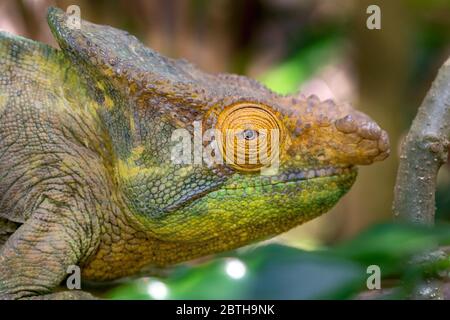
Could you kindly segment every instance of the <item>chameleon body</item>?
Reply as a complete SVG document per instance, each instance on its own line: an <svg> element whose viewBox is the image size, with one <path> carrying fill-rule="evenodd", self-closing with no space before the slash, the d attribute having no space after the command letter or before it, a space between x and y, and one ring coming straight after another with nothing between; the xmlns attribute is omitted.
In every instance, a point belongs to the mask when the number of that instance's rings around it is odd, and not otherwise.
<svg viewBox="0 0 450 320"><path fill-rule="evenodd" d="M225 74L213 75L204 73L186 61L169 59L144 46L134 37L123 31L82 21L79 29L70 28L65 14L59 9L49 8L48 19L50 27L59 44L59 49L6 33L0 33L0 297L7 299L32 298L89 298L89 294L82 291L53 291L67 277L67 268L72 265L80 266L83 280L102 282L140 274L154 267L165 267L203 256L235 248L280 234L329 210L350 188L356 177L356 165L366 165L385 158L389 152L388 135L367 116L346 105L299 95L279 96L255 81L242 76ZM173 161L172 151L177 142L172 139L173 130L183 129L194 135L195 123L200 123L203 131L214 129L244 128L249 136L235 138L250 140L264 128L276 128L279 133L279 168L275 174L261 175L262 164L238 165L228 163L178 164Z"/></svg>

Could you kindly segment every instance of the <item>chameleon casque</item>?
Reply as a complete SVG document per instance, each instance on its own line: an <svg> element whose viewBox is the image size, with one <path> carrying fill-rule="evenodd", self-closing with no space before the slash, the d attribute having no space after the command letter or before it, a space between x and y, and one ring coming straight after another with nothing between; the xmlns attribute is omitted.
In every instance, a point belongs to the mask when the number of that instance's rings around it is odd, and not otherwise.
<svg viewBox="0 0 450 320"><path fill-rule="evenodd" d="M388 135L369 117L345 104L300 95L280 96L255 81L238 75L204 73L186 61L169 59L155 52L124 31L83 21L80 29L69 28L66 13L51 7L48 13L49 24L61 50L8 33L0 32L0 297L4 299L35 298L59 299L92 297L88 292L74 290L54 291L67 276L68 265L80 265L83 280L103 282L139 274L151 267L165 267L203 256L232 249L280 234L329 210L351 187L356 177L356 165L366 165L386 158L389 152ZM203 130L245 128L249 134L235 139L251 139L261 129L277 128L280 133L278 173L272 175L260 175L260 165L204 164L175 164L171 160L172 132L182 127L192 133L194 121L200 121Z"/></svg>

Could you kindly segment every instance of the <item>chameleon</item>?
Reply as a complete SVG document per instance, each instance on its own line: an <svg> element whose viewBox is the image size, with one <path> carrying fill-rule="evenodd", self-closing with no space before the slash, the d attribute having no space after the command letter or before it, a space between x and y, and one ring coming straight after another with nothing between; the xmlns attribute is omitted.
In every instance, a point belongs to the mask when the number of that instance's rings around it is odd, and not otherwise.
<svg viewBox="0 0 450 320"><path fill-rule="evenodd" d="M154 268L165 268L206 256L234 249L279 235L330 210L351 187L357 177L357 167L385 159L389 153L389 136L369 116L352 108L350 104L300 94L282 95L273 92L255 80L234 74L208 74L185 60L168 58L147 47L127 32L82 20L78 29L69 24L68 15L60 9L50 7L47 16L48 23L60 49L4 32L0 32L0 299L89 299L94 297L85 290L60 290L70 266L79 266L83 281L106 282L138 275ZM245 149L244 161L262 148L262 140L278 158L277 171L262 173L267 165L257 158L253 163L230 161L211 161L207 163L181 163L174 161L173 150L179 143L172 134L179 129L194 135L199 126L202 133L210 129L220 132L239 132L231 138L233 142L244 144L258 138L256 146ZM226 159L227 135L218 136L213 154ZM262 133L265 129L278 132L278 140Z"/></svg>

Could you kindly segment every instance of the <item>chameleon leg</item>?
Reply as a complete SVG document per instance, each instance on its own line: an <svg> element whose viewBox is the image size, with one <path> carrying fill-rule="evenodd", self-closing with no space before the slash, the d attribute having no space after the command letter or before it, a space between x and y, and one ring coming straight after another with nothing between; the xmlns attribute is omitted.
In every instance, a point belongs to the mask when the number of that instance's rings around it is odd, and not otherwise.
<svg viewBox="0 0 450 320"><path fill-rule="evenodd" d="M95 245L95 240L90 230L94 224L89 221L88 215L75 211L61 203L53 203L47 198L39 206L28 220L16 230L0 250L0 299L92 299L93 296L82 291L74 290L52 293L53 289L59 285L67 275L67 268L71 265L76 265L86 257L87 251L82 248L88 248L90 243Z"/></svg>

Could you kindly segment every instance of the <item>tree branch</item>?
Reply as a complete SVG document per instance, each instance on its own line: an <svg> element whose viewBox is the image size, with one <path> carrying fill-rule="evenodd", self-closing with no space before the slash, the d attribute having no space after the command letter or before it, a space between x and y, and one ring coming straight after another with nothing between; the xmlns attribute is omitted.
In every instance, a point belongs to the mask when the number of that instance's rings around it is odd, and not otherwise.
<svg viewBox="0 0 450 320"><path fill-rule="evenodd" d="M412 222L430 225L434 224L436 178L440 167L446 161L448 152L450 133L450 57L440 69L436 78L421 105L404 142L402 148L394 195L393 211L395 216Z"/></svg>

